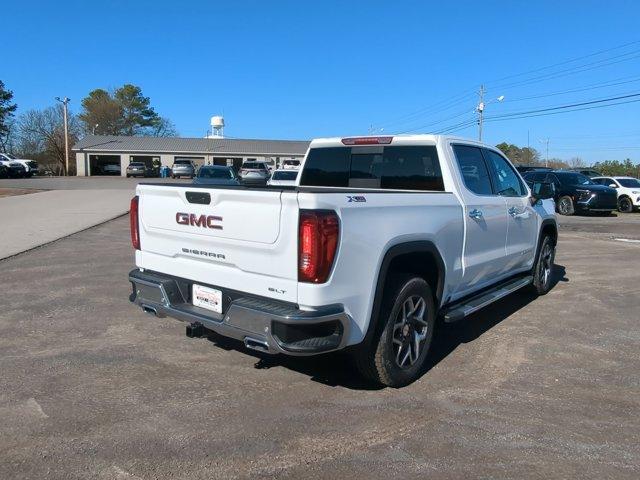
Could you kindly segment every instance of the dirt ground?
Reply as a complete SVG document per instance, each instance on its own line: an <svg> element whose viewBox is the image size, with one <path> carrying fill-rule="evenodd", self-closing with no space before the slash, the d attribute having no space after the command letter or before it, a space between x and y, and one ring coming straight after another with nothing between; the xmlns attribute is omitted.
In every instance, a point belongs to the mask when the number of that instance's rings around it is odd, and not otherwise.
<svg viewBox="0 0 640 480"><path fill-rule="evenodd" d="M635 217L605 219L609 231L601 232L602 218L588 217L562 221L553 291L537 299L520 291L453 326L438 325L427 371L419 381L403 389L377 389L361 382L344 353L301 359L259 357L233 341L185 338L185 324L169 318L155 319L129 303L127 274L133 264L126 217L0 262L3 290L0 314L0 479L96 479L333 478L372 479L547 478L640 479L640 283L640 245L614 240L622 231L632 236Z"/></svg>

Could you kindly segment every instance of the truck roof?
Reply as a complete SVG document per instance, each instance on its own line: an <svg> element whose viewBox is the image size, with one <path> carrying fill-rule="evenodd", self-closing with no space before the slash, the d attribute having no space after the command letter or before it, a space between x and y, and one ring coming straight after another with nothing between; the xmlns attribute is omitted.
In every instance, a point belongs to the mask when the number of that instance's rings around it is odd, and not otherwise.
<svg viewBox="0 0 640 480"><path fill-rule="evenodd" d="M495 148L494 146L485 144L471 139L456 136L428 134L404 134L400 135L374 135L352 136L338 137L316 138L311 141L310 148L358 145L405 145L434 144L447 140L454 140Z"/></svg>

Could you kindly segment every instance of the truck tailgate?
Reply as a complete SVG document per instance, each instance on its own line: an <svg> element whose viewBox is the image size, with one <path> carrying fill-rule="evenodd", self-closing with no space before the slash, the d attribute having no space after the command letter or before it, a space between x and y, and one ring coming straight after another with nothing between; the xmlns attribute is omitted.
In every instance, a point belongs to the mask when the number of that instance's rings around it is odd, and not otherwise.
<svg viewBox="0 0 640 480"><path fill-rule="evenodd" d="M216 188L194 188L187 185L138 185L141 250L136 253L136 266L207 284L291 302L297 301L297 228L298 216L297 193L277 190L264 190Z"/></svg>

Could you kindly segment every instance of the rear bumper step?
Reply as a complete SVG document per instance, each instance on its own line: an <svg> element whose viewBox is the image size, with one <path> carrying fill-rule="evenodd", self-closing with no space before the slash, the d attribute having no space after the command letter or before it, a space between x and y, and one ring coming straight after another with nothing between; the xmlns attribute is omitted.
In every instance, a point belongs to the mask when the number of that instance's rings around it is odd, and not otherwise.
<svg viewBox="0 0 640 480"><path fill-rule="evenodd" d="M311 311L297 309L295 305L252 297L237 297L233 299L223 300L223 313L220 314L192 305L188 299L191 282L183 279L177 279L163 274L135 269L128 274L133 290L129 300L141 307L146 312L161 317L169 316L188 323L187 335L191 337L202 337L204 333L201 328L213 331L221 335L242 341L249 348L272 354L282 353L292 355L310 355L343 349L348 336L348 330L351 320L340 305L331 305L317 308Z"/></svg>
<svg viewBox="0 0 640 480"><path fill-rule="evenodd" d="M483 292L466 299L459 301L444 309L442 316L446 323L452 323L458 321L471 314L508 295L523 287L532 283L533 277L529 275L511 279Z"/></svg>

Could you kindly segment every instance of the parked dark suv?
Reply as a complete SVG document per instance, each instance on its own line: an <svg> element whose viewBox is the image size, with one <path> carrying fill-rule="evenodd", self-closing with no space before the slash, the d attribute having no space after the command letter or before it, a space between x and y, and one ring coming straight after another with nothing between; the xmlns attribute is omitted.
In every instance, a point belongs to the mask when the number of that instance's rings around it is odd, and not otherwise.
<svg viewBox="0 0 640 480"><path fill-rule="evenodd" d="M530 186L535 182L540 182L553 184L555 191L554 197L557 211L563 215L573 215L576 211L583 212L610 212L617 209L617 194L616 190L607 186L597 185L588 177L580 173L569 171L561 171L556 170L548 172L535 171L526 173L522 176Z"/></svg>

